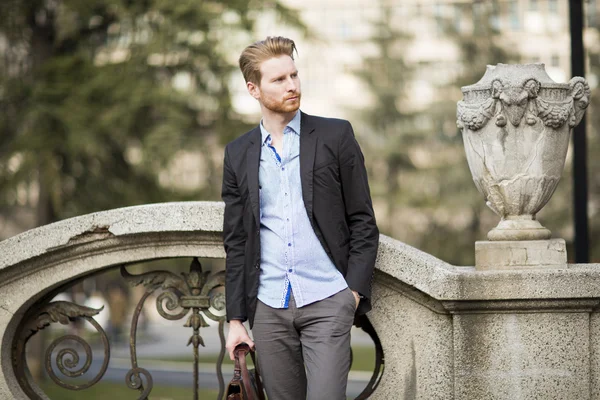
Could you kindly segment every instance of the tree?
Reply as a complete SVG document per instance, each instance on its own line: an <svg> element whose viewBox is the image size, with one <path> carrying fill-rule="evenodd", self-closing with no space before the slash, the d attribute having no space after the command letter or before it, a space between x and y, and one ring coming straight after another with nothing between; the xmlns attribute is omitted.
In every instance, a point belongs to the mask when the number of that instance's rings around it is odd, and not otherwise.
<svg viewBox="0 0 600 400"><path fill-rule="evenodd" d="M456 128L456 101L461 98L459 87L477 82L483 74L487 64L514 62L517 57L506 49L505 40L495 24L499 11L496 1L483 3L447 5L420 11L434 22L433 26L440 31L440 41L446 40L445 45L455 46L460 57L455 61L443 60L444 65L414 65L404 59L409 46L416 46L410 35L398 28L399 24L394 22L394 10L385 3L381 4L380 19L371 24L375 33L370 40L378 49L377 55L364 59L364 69L357 73L373 98L372 106L364 110L363 119L373 133L365 142L375 202L383 198L386 204L385 218L378 218L382 231L449 262L460 265L472 265L474 261L474 241L485 239L485 235L498 218L485 209L485 201L475 188L466 160L461 136ZM414 106L420 91L414 87L415 75L426 76L420 69L429 67L450 75L449 71L458 70L456 76L440 82L427 82L435 89L432 102L425 107ZM453 20L458 13L463 22L459 27ZM377 166L378 160L385 160L384 169ZM385 179L380 175L376 170L385 171Z"/></svg>
<svg viewBox="0 0 600 400"><path fill-rule="evenodd" d="M235 45L248 42L259 10L270 9L286 21L302 27L297 14L275 1L263 0L244 1L142 0L4 0L0 5L0 40L6 44L0 67L0 213L7 214L8 210L28 195L37 210L36 226L89 212L121 206L170 200L217 199L219 191L218 158L215 154L220 145L249 126L232 109L228 83L240 48ZM160 173L166 170L183 150L203 151L208 183L189 192L159 183Z"/></svg>
<svg viewBox="0 0 600 400"><path fill-rule="evenodd" d="M380 230L391 235L401 232L395 231L397 205L403 192L397 175L403 170L411 170L415 168L407 152L408 145L417 139L419 133L414 123L415 114L403 107L407 100L407 86L410 81L412 72L411 67L404 60L404 53L411 40L410 35L395 27L393 9L387 2L380 2L379 7L379 18L371 22L373 34L370 39L377 50L376 55L364 57L361 69L354 72L371 94L373 100L371 105L360 110L355 110L371 134L367 137L363 146L370 155L367 159L369 163L381 162L385 176L381 177L371 172L372 190L375 198L383 198L386 206L385 217L379 219ZM372 172L378 166L370 165Z"/></svg>

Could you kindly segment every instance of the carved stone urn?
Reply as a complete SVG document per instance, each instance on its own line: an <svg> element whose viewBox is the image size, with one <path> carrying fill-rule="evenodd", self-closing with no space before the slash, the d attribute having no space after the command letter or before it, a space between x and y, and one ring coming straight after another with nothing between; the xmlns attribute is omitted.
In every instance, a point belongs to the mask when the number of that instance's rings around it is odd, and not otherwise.
<svg viewBox="0 0 600 400"><path fill-rule="evenodd" d="M458 102L457 123L462 130L467 159L475 184L491 209L502 218L500 223L488 233L488 240L496 241L544 240L550 238L551 232L536 221L536 215L550 199L561 177L568 147L570 132L581 120L589 103L590 89L585 79L577 76L565 84L554 82L546 73L544 64L537 64L488 66L486 72L479 82L462 88L464 99Z"/></svg>

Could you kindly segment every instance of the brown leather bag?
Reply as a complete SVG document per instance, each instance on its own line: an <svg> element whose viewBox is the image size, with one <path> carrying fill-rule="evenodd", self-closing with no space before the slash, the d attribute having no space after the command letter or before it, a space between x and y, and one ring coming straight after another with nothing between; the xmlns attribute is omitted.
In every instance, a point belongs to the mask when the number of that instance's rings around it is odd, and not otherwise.
<svg viewBox="0 0 600 400"><path fill-rule="evenodd" d="M240 343L234 350L235 362L234 371L234 375L227 388L226 397L227 400L265 400L265 397L254 353L246 343ZM246 356L249 352L256 369L249 371L246 364Z"/></svg>

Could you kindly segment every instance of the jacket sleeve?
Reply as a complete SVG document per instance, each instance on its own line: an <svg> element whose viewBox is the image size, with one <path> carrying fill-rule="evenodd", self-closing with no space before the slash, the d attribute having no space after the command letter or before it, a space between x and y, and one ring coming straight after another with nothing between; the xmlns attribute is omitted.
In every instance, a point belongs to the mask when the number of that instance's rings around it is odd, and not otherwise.
<svg viewBox="0 0 600 400"><path fill-rule="evenodd" d="M370 300L371 294L371 287L379 239L379 232L376 224L365 165L364 158L358 143L355 138L351 124L346 120L339 146L340 175L346 214L346 221L350 230L349 259L346 280L350 288Z"/></svg>
<svg viewBox="0 0 600 400"><path fill-rule="evenodd" d="M243 222L244 201L240 194L235 174L231 164L228 147L225 150L222 191L222 198L225 204L223 231L224 246L226 254L226 303L227 321L234 319L245 321L247 317L245 289L245 251L246 235Z"/></svg>

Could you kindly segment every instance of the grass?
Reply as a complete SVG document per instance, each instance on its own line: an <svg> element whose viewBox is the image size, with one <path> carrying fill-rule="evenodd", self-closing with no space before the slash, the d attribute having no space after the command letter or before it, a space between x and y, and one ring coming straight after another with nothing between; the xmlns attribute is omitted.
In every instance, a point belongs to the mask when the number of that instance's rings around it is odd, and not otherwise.
<svg viewBox="0 0 600 400"><path fill-rule="evenodd" d="M81 391L72 391L61 388L55 385L51 380L41 385L42 389L51 400L106 400L108 397L111 400L129 400L138 398L140 392L129 389L124 384L100 382L88 389ZM148 400L190 400L192 389L188 388L157 386L153 388ZM216 399L219 391L199 389L199 399Z"/></svg>
<svg viewBox="0 0 600 400"><path fill-rule="evenodd" d="M356 346L352 348L353 354L353 362L351 367L351 371L363 371L372 372L375 367L375 352L374 347L360 346Z"/></svg>

